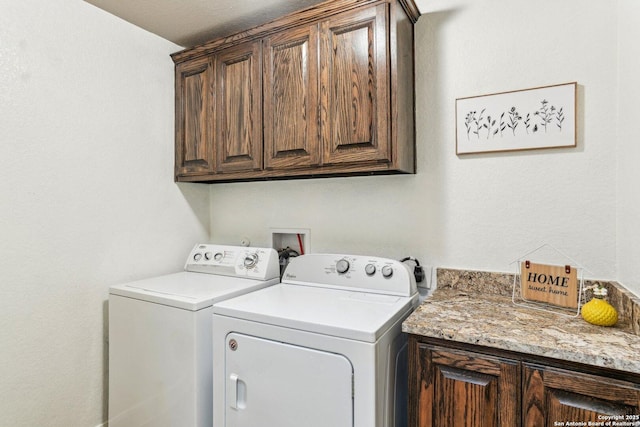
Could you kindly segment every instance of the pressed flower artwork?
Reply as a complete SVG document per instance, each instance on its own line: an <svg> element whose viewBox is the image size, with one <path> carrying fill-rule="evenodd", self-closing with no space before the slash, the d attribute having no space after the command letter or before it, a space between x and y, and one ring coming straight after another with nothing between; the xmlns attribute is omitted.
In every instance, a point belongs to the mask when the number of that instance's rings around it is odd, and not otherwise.
<svg viewBox="0 0 640 427"><path fill-rule="evenodd" d="M522 90L462 98L456 99L456 154L504 151L576 146L576 98L577 82Z"/></svg>

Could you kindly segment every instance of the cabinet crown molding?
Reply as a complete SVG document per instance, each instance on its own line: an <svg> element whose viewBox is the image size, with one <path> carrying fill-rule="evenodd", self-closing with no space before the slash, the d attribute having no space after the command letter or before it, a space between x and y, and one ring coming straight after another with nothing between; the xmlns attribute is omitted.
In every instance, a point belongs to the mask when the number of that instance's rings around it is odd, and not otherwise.
<svg viewBox="0 0 640 427"><path fill-rule="evenodd" d="M421 14L414 0L328 0L328 1L294 12L261 25L226 36L217 38L207 42L170 54L175 64L207 55L213 52L252 39L263 38L273 33L317 21L318 16L328 17L335 14L368 5L373 5L381 3L396 3L400 5L412 23L416 23Z"/></svg>

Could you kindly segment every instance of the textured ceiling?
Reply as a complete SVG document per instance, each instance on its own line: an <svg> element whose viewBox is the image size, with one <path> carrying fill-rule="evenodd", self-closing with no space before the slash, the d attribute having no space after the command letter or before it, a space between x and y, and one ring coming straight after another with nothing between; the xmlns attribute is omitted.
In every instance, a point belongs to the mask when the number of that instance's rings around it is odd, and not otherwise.
<svg viewBox="0 0 640 427"><path fill-rule="evenodd" d="M84 0L93 5L183 47L191 47L221 36L225 36L272 20L288 13L320 3L324 0ZM419 9L424 12L423 4L429 0L414 0Z"/></svg>
<svg viewBox="0 0 640 427"><path fill-rule="evenodd" d="M184 47L191 47L219 36L225 36L272 20L283 15L321 2L321 0L84 0L135 25Z"/></svg>

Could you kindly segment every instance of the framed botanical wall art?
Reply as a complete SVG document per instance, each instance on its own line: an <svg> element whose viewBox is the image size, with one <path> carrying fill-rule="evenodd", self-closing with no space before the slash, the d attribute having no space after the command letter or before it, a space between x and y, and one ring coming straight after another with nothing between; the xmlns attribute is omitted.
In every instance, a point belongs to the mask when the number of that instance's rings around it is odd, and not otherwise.
<svg viewBox="0 0 640 427"><path fill-rule="evenodd" d="M456 99L456 153L461 154L549 148L576 146L576 100L577 82Z"/></svg>

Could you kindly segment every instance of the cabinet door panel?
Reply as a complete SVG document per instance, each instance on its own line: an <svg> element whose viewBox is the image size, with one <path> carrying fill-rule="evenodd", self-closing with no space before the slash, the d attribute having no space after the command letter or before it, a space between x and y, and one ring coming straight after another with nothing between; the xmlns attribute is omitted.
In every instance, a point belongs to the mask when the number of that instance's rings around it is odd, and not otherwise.
<svg viewBox="0 0 640 427"><path fill-rule="evenodd" d="M494 420L497 420L497 409L495 404L498 396L498 389L496 377L466 370L436 365L435 389L436 393L434 405L438 408L434 425L439 426L487 426L494 425Z"/></svg>
<svg viewBox="0 0 640 427"><path fill-rule="evenodd" d="M634 384L602 377L550 368L540 367L533 365L525 365L524 372L524 382L523 417L525 426L555 425L553 423L570 421L577 422L602 421L601 415L638 415L640 407L640 389Z"/></svg>
<svg viewBox="0 0 640 427"><path fill-rule="evenodd" d="M484 427L515 426L519 417L519 362L466 352L419 345L419 361L422 365L420 392L418 396L419 402L418 425L422 427L442 427L449 426Z"/></svg>
<svg viewBox="0 0 640 427"><path fill-rule="evenodd" d="M213 106L212 87L213 81L212 64L210 58L203 58L196 61L179 64L176 68L176 122L175 126L176 136L176 161L175 170L176 176L212 172L214 167L214 155L212 122Z"/></svg>
<svg viewBox="0 0 640 427"><path fill-rule="evenodd" d="M320 161L320 150L318 130L318 36L317 25L286 31L267 38L264 43L264 124L265 168L286 168L315 165Z"/></svg>
<svg viewBox="0 0 640 427"><path fill-rule="evenodd" d="M344 163L358 161L391 161L389 145L389 88L388 63L389 59L387 34L388 8L386 3L360 11L341 14L321 22L321 89L321 132L323 148L323 164Z"/></svg>
<svg viewBox="0 0 640 427"><path fill-rule="evenodd" d="M216 105L216 144L218 148L216 168L218 172L230 172L248 170L258 170L262 168L262 134L261 103L261 67L260 42L253 42L239 45L220 52L216 57L216 80L217 84Z"/></svg>

